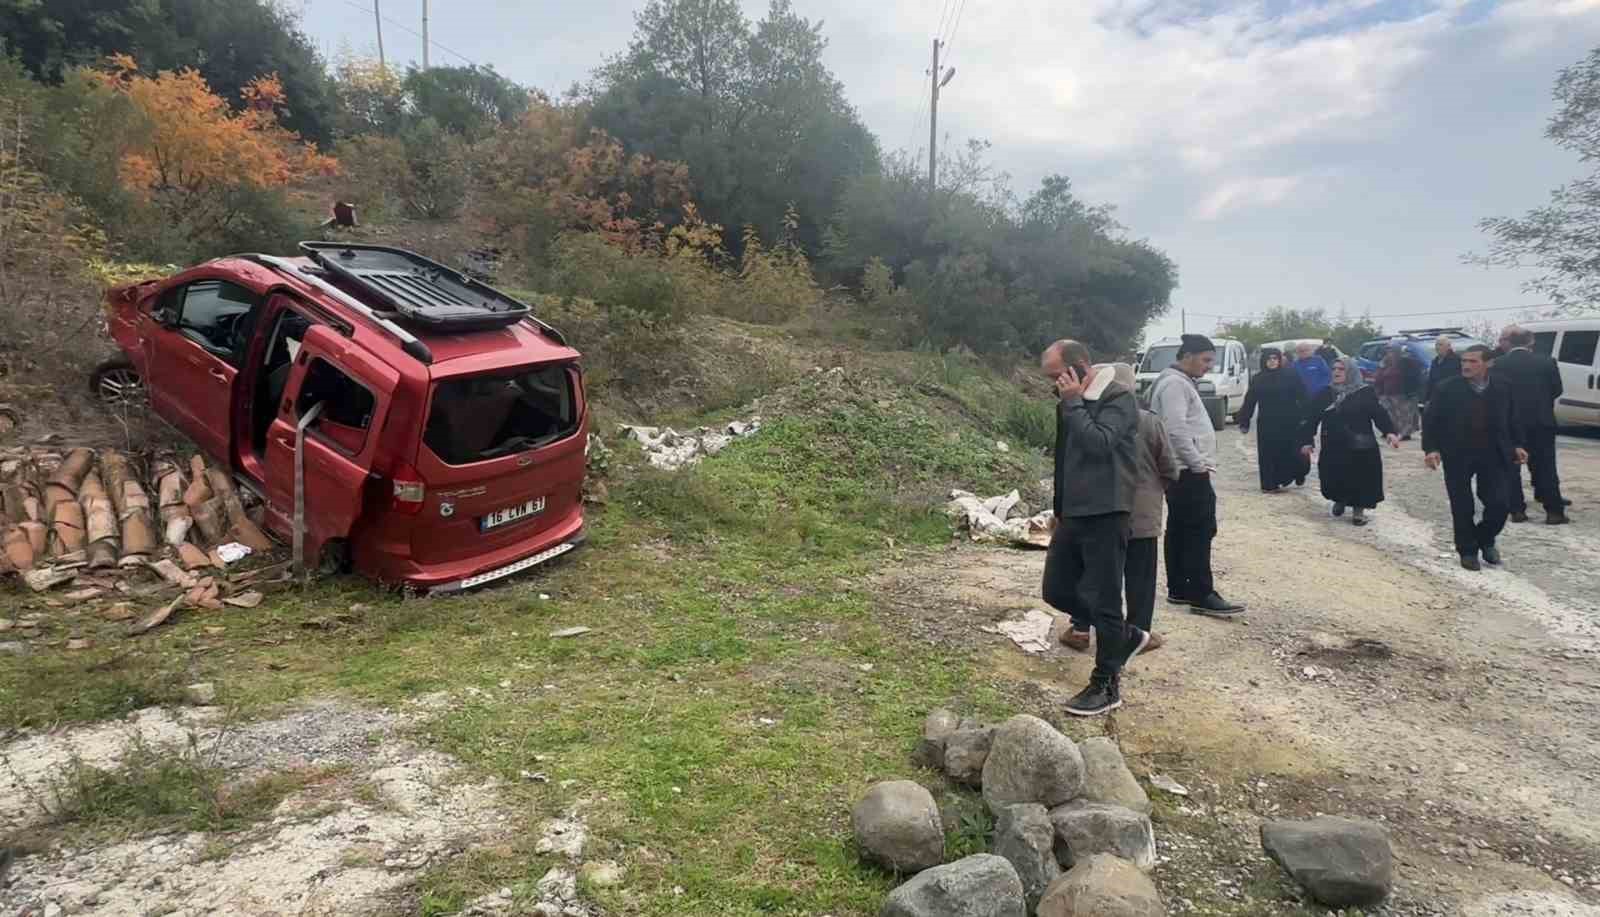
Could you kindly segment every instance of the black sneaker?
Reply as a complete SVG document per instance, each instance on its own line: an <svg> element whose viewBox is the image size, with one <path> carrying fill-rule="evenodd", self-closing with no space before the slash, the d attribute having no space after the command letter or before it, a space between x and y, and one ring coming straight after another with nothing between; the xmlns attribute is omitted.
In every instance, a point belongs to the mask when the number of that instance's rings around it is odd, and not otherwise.
<svg viewBox="0 0 1600 917"><path fill-rule="evenodd" d="M1167 604L1175 606L1186 606L1190 604L1189 600L1175 594L1169 592L1167 596Z"/></svg>
<svg viewBox="0 0 1600 917"><path fill-rule="evenodd" d="M1122 669L1126 668L1144 650L1151 640L1152 634L1132 625L1128 625L1125 632L1125 652L1118 669L1119 676Z"/></svg>
<svg viewBox="0 0 1600 917"><path fill-rule="evenodd" d="M1550 525L1564 525L1569 524L1571 520L1566 514L1564 510L1558 510L1553 512L1547 511L1545 524Z"/></svg>
<svg viewBox="0 0 1600 917"><path fill-rule="evenodd" d="M1460 563L1462 567L1467 570L1476 572L1481 570L1481 566L1477 557L1474 553L1473 555L1460 555Z"/></svg>
<svg viewBox="0 0 1600 917"><path fill-rule="evenodd" d="M1502 564L1502 558L1497 548L1492 546L1488 546L1481 549L1482 561L1487 564L1498 567Z"/></svg>
<svg viewBox="0 0 1600 917"><path fill-rule="evenodd" d="M1513 523L1525 523L1529 522L1529 518L1526 512L1514 512L1510 514L1509 521Z"/></svg>
<svg viewBox="0 0 1600 917"><path fill-rule="evenodd" d="M1065 707L1066 712L1071 715L1083 717L1103 715L1121 706L1120 692L1116 680L1093 676L1088 686L1068 701Z"/></svg>
<svg viewBox="0 0 1600 917"><path fill-rule="evenodd" d="M1336 518L1342 517L1345 511L1345 505L1340 503L1333 503L1330 510L1331 515Z"/></svg>
<svg viewBox="0 0 1600 917"><path fill-rule="evenodd" d="M1191 613L1220 617L1231 617L1242 613L1246 610L1244 605L1230 602L1222 598L1217 592L1213 591L1203 599L1189 603Z"/></svg>

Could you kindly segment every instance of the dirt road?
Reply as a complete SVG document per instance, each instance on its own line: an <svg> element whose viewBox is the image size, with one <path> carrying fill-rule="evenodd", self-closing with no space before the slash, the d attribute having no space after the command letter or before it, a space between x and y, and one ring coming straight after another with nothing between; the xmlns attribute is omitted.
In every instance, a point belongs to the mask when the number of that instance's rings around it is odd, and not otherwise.
<svg viewBox="0 0 1600 917"><path fill-rule="evenodd" d="M1313 478L1303 490L1267 496L1256 485L1253 441L1230 427L1221 435L1219 589L1251 607L1242 621L1217 621L1162 606L1155 627L1169 638L1166 648L1142 658L1125 679L1126 706L1087 728L1115 733L1144 766L1210 788L1202 802L1178 799L1161 879L1170 900L1212 913L1299 913L1272 909L1217 910L1198 901L1250 901L1253 829L1263 816L1323 812L1382 818L1392 825L1401 869L1391 913L1600 914L1600 597L1590 584L1600 558L1600 441L1562 438L1560 457L1575 525L1514 525L1503 539L1506 569L1468 574L1454 559L1442 478L1425 470L1417 442L1384 455L1390 497L1364 529L1330 517ZM1038 604L1041 554L961 548L919 573L946 609L984 620L1005 619ZM1044 703L1056 704L1087 679L1090 659L1055 647L1046 657L1027 657L1001 638L993 638L996 675L1033 685Z"/></svg>

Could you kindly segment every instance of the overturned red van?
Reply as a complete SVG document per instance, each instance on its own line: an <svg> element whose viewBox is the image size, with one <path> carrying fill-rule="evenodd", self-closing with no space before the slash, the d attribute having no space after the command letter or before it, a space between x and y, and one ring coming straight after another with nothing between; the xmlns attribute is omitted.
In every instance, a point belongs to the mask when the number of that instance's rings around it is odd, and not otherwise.
<svg viewBox="0 0 1600 917"><path fill-rule="evenodd" d="M457 591L493 581L555 558L579 545L584 537L581 491L585 469L588 421L578 352L524 303L467 276L403 249L307 241L296 258L249 254L217 258L165 279L116 288L108 295L109 328L124 357L98 367L90 383L107 402L139 400L190 438L264 502L266 528L288 541L300 534L306 558L326 566L348 566L378 580L432 592Z"/></svg>

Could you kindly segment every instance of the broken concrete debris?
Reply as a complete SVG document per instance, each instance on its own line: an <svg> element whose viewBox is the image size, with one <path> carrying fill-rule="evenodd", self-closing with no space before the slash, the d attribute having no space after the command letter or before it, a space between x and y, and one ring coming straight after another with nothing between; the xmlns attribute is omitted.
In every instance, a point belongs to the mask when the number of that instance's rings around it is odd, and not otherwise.
<svg viewBox="0 0 1600 917"><path fill-rule="evenodd" d="M1020 494L1016 489L1004 495L984 499L966 490L951 490L945 512L962 528L966 530L973 541L997 543L1023 547L1043 548L1048 546L1052 531L1053 511L1048 510L1026 517L1019 515Z"/></svg>
<svg viewBox="0 0 1600 917"><path fill-rule="evenodd" d="M639 442L649 462L655 467L670 471L696 463L703 457L717 454L735 440L753 435L760 430L762 420L759 415L747 421L733 421L716 431L703 426L686 433L681 433L671 428L661 428L650 426L619 425L619 432Z"/></svg>

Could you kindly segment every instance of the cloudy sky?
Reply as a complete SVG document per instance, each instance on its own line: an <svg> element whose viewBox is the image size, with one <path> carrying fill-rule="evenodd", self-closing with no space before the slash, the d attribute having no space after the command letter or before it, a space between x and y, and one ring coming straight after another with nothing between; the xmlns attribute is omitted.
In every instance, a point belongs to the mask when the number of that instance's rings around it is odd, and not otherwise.
<svg viewBox="0 0 1600 917"><path fill-rule="evenodd" d="M1543 201L1550 188L1579 174L1579 164L1542 137L1555 73L1600 43L1600 0L874 0L793 0L802 15L825 21L829 63L886 149L926 149L925 75L933 35L946 34L956 75L941 97L941 143L985 137L1018 192L1027 193L1046 173L1067 173L1085 198L1113 204L1132 234L1150 239L1177 260L1181 278L1171 315L1151 327L1152 334L1177 332L1182 308L1192 330L1210 331L1218 316L1250 316L1275 305L1371 313L1393 329L1507 314L1480 312L1406 318L1403 314L1535 305L1515 273L1465 266L1459 256L1483 245L1475 222L1485 216L1517 213ZM522 83L556 91L584 77L598 60L625 47L636 0L433 0L433 61L489 64ZM375 49L372 0L288 0L329 56ZM389 59L420 59L420 0L381 0ZM765 0L743 0L751 18L762 15Z"/></svg>

